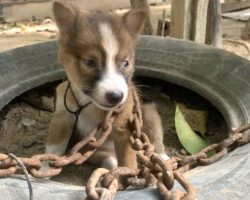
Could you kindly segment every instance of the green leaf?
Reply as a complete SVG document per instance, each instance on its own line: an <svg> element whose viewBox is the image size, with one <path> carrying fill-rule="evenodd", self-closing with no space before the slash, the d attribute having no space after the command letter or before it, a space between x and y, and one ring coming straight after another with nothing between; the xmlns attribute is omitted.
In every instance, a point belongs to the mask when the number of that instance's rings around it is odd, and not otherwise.
<svg viewBox="0 0 250 200"><path fill-rule="evenodd" d="M175 125L177 134L180 141L184 148L191 154L193 154L197 153L209 145L209 142L205 140L194 132L189 125L185 119L180 109L178 103L176 107L175 118Z"/></svg>
<svg viewBox="0 0 250 200"><path fill-rule="evenodd" d="M179 108L183 115L186 121L190 126L193 131L200 133L203 137L204 138L206 137L205 134L207 131L206 127L207 119L208 114L207 111L203 110L191 109L186 106L183 104L178 103Z"/></svg>

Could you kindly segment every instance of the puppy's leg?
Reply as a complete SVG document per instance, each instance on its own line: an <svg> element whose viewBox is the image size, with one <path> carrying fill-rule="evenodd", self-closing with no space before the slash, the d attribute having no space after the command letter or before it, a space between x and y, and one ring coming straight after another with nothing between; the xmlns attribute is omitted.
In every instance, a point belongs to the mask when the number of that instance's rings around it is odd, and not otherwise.
<svg viewBox="0 0 250 200"><path fill-rule="evenodd" d="M46 147L46 153L52 153L56 154L60 156L64 154L68 145L72 132L73 127L75 122L75 116L67 111L64 104L64 95L67 95L67 105L74 108L75 110L74 104L74 100L72 96L71 92L65 93L68 83L64 82L57 87L57 93L56 110L54 114L53 118L50 124L48 141Z"/></svg>
<svg viewBox="0 0 250 200"><path fill-rule="evenodd" d="M48 141L46 147L46 153L53 153L59 155L57 156L61 156L65 154L67 146L71 136L74 123L74 115L65 110L60 110L55 113L53 118L50 124Z"/></svg>
<svg viewBox="0 0 250 200"><path fill-rule="evenodd" d="M101 166L108 169L112 169L118 166L118 162L115 153L114 143L110 136L102 146L98 149L97 154L99 154L99 156L97 156L102 158L98 160L102 160L102 162Z"/></svg>
<svg viewBox="0 0 250 200"><path fill-rule="evenodd" d="M50 124L49 131L49 135L48 140L46 146L46 152L44 153L50 153L55 154L59 156L61 156L65 154L72 132L74 121L75 120L73 115L67 111L65 110L59 110L55 112ZM48 162L44 162L42 166L42 171L46 171L49 167L49 163Z"/></svg>
<svg viewBox="0 0 250 200"><path fill-rule="evenodd" d="M95 153L95 154L88 159L88 162L92 164L95 164L107 169L112 169L118 166L118 162L115 155L114 154L115 152L106 151L99 147L99 148Z"/></svg>
<svg viewBox="0 0 250 200"><path fill-rule="evenodd" d="M108 169L112 169L117 167L118 166L118 162L115 156L110 155L106 157L102 160L101 168L102 167Z"/></svg>
<svg viewBox="0 0 250 200"><path fill-rule="evenodd" d="M127 167L131 169L136 169L137 167L136 157L136 153L132 148L129 142L129 137L128 139L129 133L125 132L113 131L112 133L112 137L114 141L116 155L118 162L118 166L123 166Z"/></svg>
<svg viewBox="0 0 250 200"><path fill-rule="evenodd" d="M88 160L89 164L90 163L98 165L102 165L100 166L107 169L112 169L118 166L118 162L116 158L114 146L114 143L110 136L107 139L102 146L100 146L97 150Z"/></svg>
<svg viewBox="0 0 250 200"><path fill-rule="evenodd" d="M169 158L166 153L165 150L165 148L163 142L163 130L160 116L157 111L155 104L151 103L147 104L142 105L143 121L143 129L142 129L148 136L150 141L155 147L156 154L157 153L161 155L161 156L164 160L168 160Z"/></svg>

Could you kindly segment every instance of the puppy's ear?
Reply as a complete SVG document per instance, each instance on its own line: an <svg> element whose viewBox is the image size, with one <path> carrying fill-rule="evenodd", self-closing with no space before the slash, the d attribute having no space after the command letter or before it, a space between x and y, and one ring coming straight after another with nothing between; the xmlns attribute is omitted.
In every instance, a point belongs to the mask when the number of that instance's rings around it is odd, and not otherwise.
<svg viewBox="0 0 250 200"><path fill-rule="evenodd" d="M78 9L74 6L72 4L61 1L58 0L53 3L53 10L56 23L58 27L61 32L68 32L72 30L76 24L77 18L79 13Z"/></svg>
<svg viewBox="0 0 250 200"><path fill-rule="evenodd" d="M133 37L136 37L139 33L143 25L145 20L149 13L144 9L132 9L123 16L123 19L125 26L129 32Z"/></svg>

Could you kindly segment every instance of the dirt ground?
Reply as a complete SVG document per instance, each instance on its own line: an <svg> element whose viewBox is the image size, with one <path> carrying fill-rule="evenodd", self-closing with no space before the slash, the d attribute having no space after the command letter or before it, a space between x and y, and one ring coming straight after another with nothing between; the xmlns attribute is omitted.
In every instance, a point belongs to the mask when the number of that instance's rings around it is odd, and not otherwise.
<svg viewBox="0 0 250 200"><path fill-rule="evenodd" d="M28 92L19 97L9 104L0 114L0 152L6 153L11 152L18 156L31 156L38 153L43 153L48 134L48 126L53 114L55 88L58 83L50 85L46 85ZM207 130L206 134L213 141L217 141L226 136L227 130L226 124L223 118L214 107L201 97L180 87L165 83L160 83L154 80L141 80L139 85L149 85L149 92L144 92L146 98L150 97L150 99L156 102L159 111L162 117L166 150L170 156L178 156L187 154L180 144L175 131L174 122L175 102L180 102L192 108L204 110L208 113ZM49 19L43 20L35 20L31 22L20 22L0 25L0 52L14 48L45 41L54 40L57 36L57 29L53 21ZM241 30L245 25L244 22L235 21L228 19L223 19L223 48L246 58L250 60L249 41L244 41L240 40ZM98 167L87 164L81 166L72 166L65 168L63 174L52 179L69 184L84 185L92 170ZM152 20L155 30L158 20L162 14L162 10L166 9L167 16L170 16L170 5L160 5L151 8ZM157 87L161 84L161 88Z"/></svg>
<svg viewBox="0 0 250 200"><path fill-rule="evenodd" d="M23 46L37 43L56 39L57 33L57 29L53 20L49 19L36 19L32 21L9 23L4 23L0 24L0 52L19 47ZM223 49L234 53L244 57L250 60L250 45L249 40L241 40L241 33L246 24L246 22L239 21L226 18L223 18L222 22L223 30ZM171 6L163 3L162 5L156 5L150 7L151 13L151 19L154 31L154 34L156 34L158 20L162 18L163 9L165 10L166 18L170 18ZM127 10L125 9L121 10L117 10L116 13L123 13Z"/></svg>

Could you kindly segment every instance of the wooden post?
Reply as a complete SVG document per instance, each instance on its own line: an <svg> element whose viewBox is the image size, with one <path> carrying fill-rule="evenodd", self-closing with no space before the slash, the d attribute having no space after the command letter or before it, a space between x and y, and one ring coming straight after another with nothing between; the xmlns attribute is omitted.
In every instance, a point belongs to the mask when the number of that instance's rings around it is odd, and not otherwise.
<svg viewBox="0 0 250 200"><path fill-rule="evenodd" d="M153 29L150 18L150 14L149 5L147 1L148 0L130 0L131 5L132 9L141 8L143 8L147 10L149 14L144 24L144 29L142 33L146 35L152 35L153 33Z"/></svg>
<svg viewBox="0 0 250 200"><path fill-rule="evenodd" d="M192 0L173 0L171 4L171 9L170 36L172 37L179 38L187 40L191 39L190 38L190 33L191 13L191 6Z"/></svg>
<svg viewBox="0 0 250 200"><path fill-rule="evenodd" d="M246 9L244 8L249 8L250 6L250 1L248 0L235 0L233 1L228 1L221 4L221 9L222 13L231 12L237 10Z"/></svg>
<svg viewBox="0 0 250 200"><path fill-rule="evenodd" d="M207 24L207 20L209 0L173 0L171 6L172 4L171 13L171 20L170 35L171 37L180 38L186 40L191 40L200 43L205 43L206 38Z"/></svg>
<svg viewBox="0 0 250 200"><path fill-rule="evenodd" d="M220 0L210 0L208 8L207 26L206 39L206 44L212 45L216 47L221 47L222 45L222 26L221 11L221 7Z"/></svg>
<svg viewBox="0 0 250 200"><path fill-rule="evenodd" d="M207 16L208 6L209 0L195 0L197 1L193 1L193 7L194 7L192 15L193 27L189 27L192 29L190 31L192 32L191 39L192 40L196 42L203 43L205 43L206 32Z"/></svg>
<svg viewBox="0 0 250 200"><path fill-rule="evenodd" d="M241 35L241 39L245 40L249 40L250 38L250 19L249 17L248 21L245 26L242 30Z"/></svg>

